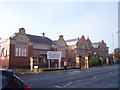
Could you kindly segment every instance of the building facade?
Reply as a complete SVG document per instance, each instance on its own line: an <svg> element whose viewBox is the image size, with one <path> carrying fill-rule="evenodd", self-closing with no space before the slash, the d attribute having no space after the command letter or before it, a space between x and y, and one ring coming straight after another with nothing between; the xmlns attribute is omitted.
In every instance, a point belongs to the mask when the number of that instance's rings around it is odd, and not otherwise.
<svg viewBox="0 0 120 90"><path fill-rule="evenodd" d="M68 43L69 46L70 59L71 61L74 60L73 62L77 61L76 62L76 67L84 67L85 63L85 59L87 56L90 60L90 56L98 56L102 58L104 63L106 62L106 57L108 57L108 48L106 44L103 40L100 42L98 42L92 43L89 38L85 39L84 35L79 39L80 38L76 39L72 40L73 39L69 40L68 40L65 42L70 43L74 42L74 45L69 45Z"/></svg>
<svg viewBox="0 0 120 90"><path fill-rule="evenodd" d="M43 34L39 36L28 34L27 35L24 28L20 28L18 33L16 33L7 39L3 40L0 44L0 64L2 68L34 68L34 66L38 66L39 68L48 67L48 62L49 62L47 58L47 52L50 51L62 51L61 64L63 66L64 61L68 61L68 47L63 37L63 35L60 35L58 40L54 41L53 41L47 37L45 37L45 33L41 33ZM58 60L51 60L50 65L51 63L51 67L58 67Z"/></svg>
<svg viewBox="0 0 120 90"><path fill-rule="evenodd" d="M1 41L0 56L1 54L0 61L3 68L5 67L6 68L30 68L30 58L33 58L33 64L35 65L39 65L41 67L47 66L47 51L50 51L52 47L51 44L52 46L52 40L44 36L44 33L43 36L39 36L27 34L26 35L25 30L24 28L20 28L18 33L16 33L12 36L2 42Z"/></svg>
<svg viewBox="0 0 120 90"><path fill-rule="evenodd" d="M76 44L79 39L80 38L76 38L72 39L66 40L67 46L68 44L69 57L69 64L71 68L75 68L76 66L76 58L77 52L77 48Z"/></svg>
<svg viewBox="0 0 120 90"><path fill-rule="evenodd" d="M106 63L106 57L108 57L108 48L105 42L104 41L92 43L90 39L89 38L85 39L84 34L81 38L77 38L68 40L65 41L63 35L60 35L58 39L58 40L53 41L47 37L45 37L45 33L41 33L43 34L40 36L33 35L27 34L26 33L24 28L20 28L18 33L16 33L7 39L3 40L0 44L0 65L3 65L0 67L7 68L29 68L31 67L31 63L33 63L33 66L39 66L40 68L44 67L48 67L48 63L47 54L48 51L60 51L62 52L61 59L61 65L63 68L64 62L66 62L67 61L71 67L84 67L85 59L87 57L94 56L98 56L102 58L103 59L103 63ZM58 60L51 60L50 65L51 63L51 67L58 67ZM32 62L30 61L33 60Z"/></svg>
<svg viewBox="0 0 120 90"><path fill-rule="evenodd" d="M26 34L25 35L25 31L24 28L20 28L19 31L19 33L16 33L7 39L6 39L1 42L1 46L0 50L1 48L0 52L1 50L0 54L1 58L0 56L0 61L3 68L11 68L16 67L14 68L18 67L22 67L29 68L29 63L30 65L29 58L31 55L32 57L32 50L33 50L32 46L32 42L30 42L30 41Z"/></svg>
<svg viewBox="0 0 120 90"><path fill-rule="evenodd" d="M117 48L114 50L115 54L114 53L115 58L119 59L119 63L120 61L120 48Z"/></svg>
<svg viewBox="0 0 120 90"><path fill-rule="evenodd" d="M55 51L62 51L61 56L61 66L63 67L64 66L64 62L68 62L69 61L69 57L68 46L64 39L63 35L60 35L58 40L54 40L52 46L52 50ZM57 62L58 64L58 59Z"/></svg>

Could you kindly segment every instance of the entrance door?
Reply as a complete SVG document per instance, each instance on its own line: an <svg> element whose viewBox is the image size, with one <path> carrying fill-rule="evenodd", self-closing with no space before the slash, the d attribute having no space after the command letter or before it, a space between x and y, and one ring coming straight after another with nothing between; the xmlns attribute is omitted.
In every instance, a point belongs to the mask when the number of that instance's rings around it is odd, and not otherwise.
<svg viewBox="0 0 120 90"><path fill-rule="evenodd" d="M46 55L41 55L39 58L39 67L43 68L41 67L47 67L48 65L47 66L48 63L46 57Z"/></svg>

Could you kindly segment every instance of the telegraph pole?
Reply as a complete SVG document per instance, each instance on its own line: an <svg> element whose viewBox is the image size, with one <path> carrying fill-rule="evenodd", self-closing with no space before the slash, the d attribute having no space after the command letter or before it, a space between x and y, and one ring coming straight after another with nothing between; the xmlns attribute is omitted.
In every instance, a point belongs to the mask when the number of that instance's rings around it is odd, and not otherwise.
<svg viewBox="0 0 120 90"><path fill-rule="evenodd" d="M117 32L115 33L118 33L118 48L120 48L120 30Z"/></svg>

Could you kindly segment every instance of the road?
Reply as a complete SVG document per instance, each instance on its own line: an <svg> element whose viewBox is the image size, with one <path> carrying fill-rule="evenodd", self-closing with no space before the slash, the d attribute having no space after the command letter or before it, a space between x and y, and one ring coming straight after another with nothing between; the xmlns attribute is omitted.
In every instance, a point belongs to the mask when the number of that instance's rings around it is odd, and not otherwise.
<svg viewBox="0 0 120 90"><path fill-rule="evenodd" d="M118 84L118 83L120 79L118 77L118 65L110 65L112 66L107 66L95 67L84 70L73 69L66 71L62 70L62 71L43 72L44 73L34 74L24 74L18 76L23 80L29 85L33 88L118 88L119 85Z"/></svg>

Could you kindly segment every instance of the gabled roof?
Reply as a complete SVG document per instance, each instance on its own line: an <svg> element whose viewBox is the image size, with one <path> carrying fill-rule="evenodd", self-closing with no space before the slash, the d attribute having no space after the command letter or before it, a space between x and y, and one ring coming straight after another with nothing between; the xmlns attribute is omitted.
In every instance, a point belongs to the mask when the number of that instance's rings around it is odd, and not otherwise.
<svg viewBox="0 0 120 90"><path fill-rule="evenodd" d="M14 38L18 33L14 33L14 34L10 36L10 38Z"/></svg>
<svg viewBox="0 0 120 90"><path fill-rule="evenodd" d="M27 34L26 34L31 41L35 43L39 43L44 44L52 45L52 40L46 37L38 36Z"/></svg>
<svg viewBox="0 0 120 90"><path fill-rule="evenodd" d="M83 34L82 37L81 36L80 40L86 40Z"/></svg>
<svg viewBox="0 0 120 90"><path fill-rule="evenodd" d="M87 41L90 45L91 43L91 42L89 38L88 37Z"/></svg>
<svg viewBox="0 0 120 90"><path fill-rule="evenodd" d="M63 37L63 35L60 35L58 40L55 40L51 43L54 45L58 45L58 42L62 40L65 44L67 47L67 44Z"/></svg>

